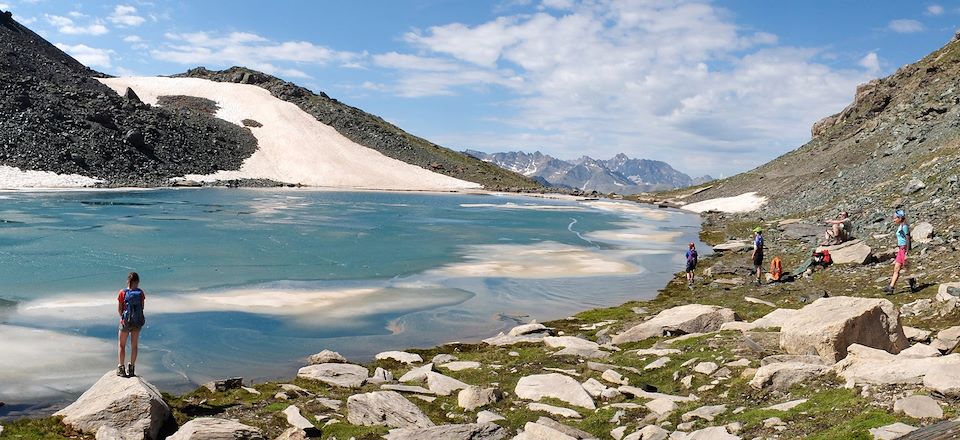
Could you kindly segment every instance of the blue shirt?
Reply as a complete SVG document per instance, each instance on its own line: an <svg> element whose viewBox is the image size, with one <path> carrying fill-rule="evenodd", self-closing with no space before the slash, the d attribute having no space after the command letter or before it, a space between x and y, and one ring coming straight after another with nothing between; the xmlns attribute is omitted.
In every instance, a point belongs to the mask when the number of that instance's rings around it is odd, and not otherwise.
<svg viewBox="0 0 960 440"><path fill-rule="evenodd" d="M755 236L754 245L754 249L762 252L764 243L762 235L757 235Z"/></svg>
<svg viewBox="0 0 960 440"><path fill-rule="evenodd" d="M900 225L897 229L897 234L896 232L898 246L907 246L908 242L908 238L910 234L909 227L906 223Z"/></svg>

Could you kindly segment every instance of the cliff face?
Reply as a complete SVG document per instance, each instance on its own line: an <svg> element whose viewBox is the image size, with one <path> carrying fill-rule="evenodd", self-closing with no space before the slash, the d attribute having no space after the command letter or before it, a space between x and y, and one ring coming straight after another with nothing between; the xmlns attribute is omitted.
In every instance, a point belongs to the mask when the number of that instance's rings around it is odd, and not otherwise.
<svg viewBox="0 0 960 440"><path fill-rule="evenodd" d="M960 186L957 175L960 156L960 41L955 40L914 64L904 66L888 77L872 81L859 87L854 102L842 111L817 122L812 129L813 139L799 148L755 169L716 183L710 189L690 197L686 201L696 201L737 195L755 190L770 200L763 212L773 215L820 215L842 209L884 219L896 207L906 208L909 213L935 219L949 214Z"/></svg>
<svg viewBox="0 0 960 440"><path fill-rule="evenodd" d="M0 165L14 166L21 169L76 174L103 179L111 186L152 186L169 184L168 178L191 173L209 173L221 169L238 169L242 162L256 150L256 140L248 130L199 112L152 107L142 103L133 95L121 97L94 79L97 74L5 14L0 21L0 158Z"/></svg>
<svg viewBox="0 0 960 440"><path fill-rule="evenodd" d="M478 183L491 190L537 190L543 187L534 180L504 169L462 153L456 152L410 134L376 116L345 104L322 93L316 94L307 89L260 72L240 67L234 67L221 71L213 71L200 67L175 76L206 79L214 81L253 84L270 91L273 96L295 104L321 122L334 128L341 134L356 143L375 150L389 157L455 178Z"/></svg>

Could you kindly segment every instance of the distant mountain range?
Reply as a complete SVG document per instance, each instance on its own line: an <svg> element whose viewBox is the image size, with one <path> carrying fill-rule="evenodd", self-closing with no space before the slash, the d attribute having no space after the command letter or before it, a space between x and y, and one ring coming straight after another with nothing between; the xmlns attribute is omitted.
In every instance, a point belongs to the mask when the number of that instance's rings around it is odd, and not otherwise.
<svg viewBox="0 0 960 440"><path fill-rule="evenodd" d="M609 193L629 194L685 187L715 180L709 176L694 178L676 170L665 162L643 159L632 159L622 153L608 160L599 160L586 156L574 160L566 161L539 152L527 153L521 151L494 153L486 153L474 150L466 150L465 153L517 173L540 180L543 185Z"/></svg>

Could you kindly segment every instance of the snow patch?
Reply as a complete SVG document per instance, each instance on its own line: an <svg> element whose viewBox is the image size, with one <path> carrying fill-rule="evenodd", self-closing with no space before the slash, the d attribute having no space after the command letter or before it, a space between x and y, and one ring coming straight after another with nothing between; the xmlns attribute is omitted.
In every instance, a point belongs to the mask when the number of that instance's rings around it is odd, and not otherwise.
<svg viewBox="0 0 960 440"><path fill-rule="evenodd" d="M7 166L0 166L0 188L5 189L44 188L75 188L92 186L103 181L100 180L75 174L59 174L47 171L24 171L18 168Z"/></svg>
<svg viewBox="0 0 960 440"><path fill-rule="evenodd" d="M129 77L125 78L102 78L98 80L121 94L130 86L145 103L156 104L159 96L170 95L185 95L215 100L219 106L216 117L242 126L242 119L254 119L263 125L250 129L258 141L258 150L236 171L221 171L208 175L186 175L187 180L208 181L240 179L268 179L286 183L297 183L309 186L358 189L443 191L479 188L479 184L449 177L386 156L374 150L355 143L293 104L274 97L266 90L254 85L217 82L194 78Z"/></svg>
<svg viewBox="0 0 960 440"><path fill-rule="evenodd" d="M685 205L681 208L688 211L700 213L708 211L717 211L731 213L737 213L748 212L756 210L763 206L767 202L767 197L758 196L756 192L749 192L737 196L712 199Z"/></svg>

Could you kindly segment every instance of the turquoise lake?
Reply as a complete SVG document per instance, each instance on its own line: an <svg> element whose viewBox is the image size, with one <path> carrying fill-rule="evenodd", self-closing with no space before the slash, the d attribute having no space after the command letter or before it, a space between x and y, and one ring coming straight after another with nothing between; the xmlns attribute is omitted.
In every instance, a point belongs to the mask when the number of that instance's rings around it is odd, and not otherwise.
<svg viewBox="0 0 960 440"><path fill-rule="evenodd" d="M183 391L214 378L241 376L250 381L293 377L308 355L324 349L336 350L352 361L364 362L380 351L432 346L453 341L474 342L525 321L558 319L586 309L652 297L682 267L686 242L698 240L699 216L623 202L476 194L444 194L258 189L187 189L179 190L40 192L0 192L0 377L0 415L26 411L33 405L69 400L116 365L117 294L130 270L139 272L146 297L147 324L142 334L137 372L167 391Z"/></svg>

